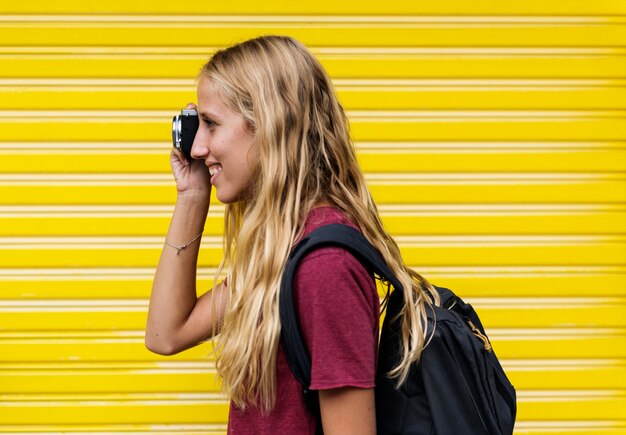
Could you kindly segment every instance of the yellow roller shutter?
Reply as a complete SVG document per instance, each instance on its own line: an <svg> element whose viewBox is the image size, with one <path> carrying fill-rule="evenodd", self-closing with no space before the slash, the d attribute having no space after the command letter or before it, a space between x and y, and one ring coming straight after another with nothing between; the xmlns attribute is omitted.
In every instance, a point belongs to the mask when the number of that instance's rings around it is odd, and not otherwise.
<svg viewBox="0 0 626 435"><path fill-rule="evenodd" d="M0 433L224 434L228 407L217 386L208 343L172 357L159 357L144 349L143 338L151 281L176 197L168 160L171 116L195 97L194 75L212 52L231 43L265 33L289 34L305 42L328 69L350 118L358 156L387 228L398 240L408 263L436 284L451 287L478 309L502 361L518 391L519 407L516 434L626 435L626 2L618 0L433 1L195 2L109 0L101 2L32 0L27 2L1 1L0 16ZM222 206L214 201L201 247L199 289L206 290L221 254Z"/></svg>

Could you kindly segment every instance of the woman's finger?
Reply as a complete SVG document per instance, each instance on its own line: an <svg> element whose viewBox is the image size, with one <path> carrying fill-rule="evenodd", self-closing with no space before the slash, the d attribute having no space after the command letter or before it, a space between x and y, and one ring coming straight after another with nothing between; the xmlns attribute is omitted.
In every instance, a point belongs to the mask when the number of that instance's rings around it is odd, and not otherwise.
<svg viewBox="0 0 626 435"><path fill-rule="evenodd" d="M179 150L175 148L172 148L173 152L180 162L182 164L185 166L189 166L189 162L182 152L182 151Z"/></svg>
<svg viewBox="0 0 626 435"><path fill-rule="evenodd" d="M183 156L182 152L175 148L172 148L172 150L176 157L180 160L182 160Z"/></svg>

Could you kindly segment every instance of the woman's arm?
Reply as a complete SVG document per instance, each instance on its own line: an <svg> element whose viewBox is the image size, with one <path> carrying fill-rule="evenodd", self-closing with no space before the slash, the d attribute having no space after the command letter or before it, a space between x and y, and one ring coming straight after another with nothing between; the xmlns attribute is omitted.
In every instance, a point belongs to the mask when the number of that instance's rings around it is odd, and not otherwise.
<svg viewBox="0 0 626 435"><path fill-rule="evenodd" d="M177 254L177 250L169 246L164 246L154 278L149 307L145 339L146 348L158 354L169 355L177 353L198 344L214 335L219 331L213 331L214 323L217 327L221 322L226 303L226 288L222 282L212 290L197 298L196 291L196 271L200 240L197 240ZM205 195L197 195L192 198L179 196L166 239L171 244L179 246L191 240L202 231L208 211L209 198Z"/></svg>
<svg viewBox="0 0 626 435"><path fill-rule="evenodd" d="M375 399L374 390L371 388L367 389L352 387L346 387L337 389L323 390L319 390L319 396L320 408L324 434L329 435L376 435Z"/></svg>
<svg viewBox="0 0 626 435"><path fill-rule="evenodd" d="M224 284L220 284L199 298L196 293L196 271L200 242L199 238L183 249L178 250L166 244L163 249L155 275L150 300L145 339L146 347L153 352L166 355L174 354L198 344L218 333L217 329L221 323L226 304L227 292ZM169 245L181 246L191 241L203 231L209 207L212 187L208 170L202 158L187 159L179 150L172 148L170 155L170 161L177 188L177 201L166 239ZM195 104L189 103L186 109L196 109Z"/></svg>

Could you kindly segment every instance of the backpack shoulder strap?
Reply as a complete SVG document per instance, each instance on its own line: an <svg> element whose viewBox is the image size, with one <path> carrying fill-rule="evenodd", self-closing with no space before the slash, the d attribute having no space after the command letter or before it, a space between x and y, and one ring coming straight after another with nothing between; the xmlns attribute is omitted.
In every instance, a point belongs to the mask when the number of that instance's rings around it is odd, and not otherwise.
<svg viewBox="0 0 626 435"><path fill-rule="evenodd" d="M291 252L283 273L280 287L279 306L281 325L281 337L287 361L292 372L303 387L306 402L310 407L309 390L311 378L311 359L302 339L293 296L293 284L298 264L306 254L318 248L332 246L346 249L369 271L389 282L397 290L401 290L402 286L387 265L380 254L359 231L347 225L341 224L330 224L318 228L304 237Z"/></svg>

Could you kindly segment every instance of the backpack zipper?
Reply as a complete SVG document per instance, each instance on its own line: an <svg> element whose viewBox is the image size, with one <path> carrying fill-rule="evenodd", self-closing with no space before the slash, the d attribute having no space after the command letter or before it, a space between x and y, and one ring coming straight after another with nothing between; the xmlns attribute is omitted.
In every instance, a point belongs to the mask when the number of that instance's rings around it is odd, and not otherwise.
<svg viewBox="0 0 626 435"><path fill-rule="evenodd" d="M468 319L466 319L466 321L472 331L472 333L482 341L484 345L484 347L487 352L491 352L492 350L492 346L489 341L488 337L480 332L476 326Z"/></svg>

